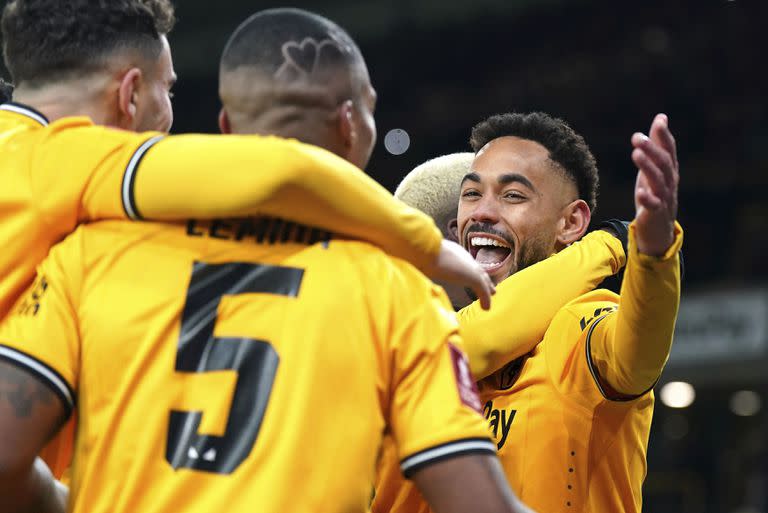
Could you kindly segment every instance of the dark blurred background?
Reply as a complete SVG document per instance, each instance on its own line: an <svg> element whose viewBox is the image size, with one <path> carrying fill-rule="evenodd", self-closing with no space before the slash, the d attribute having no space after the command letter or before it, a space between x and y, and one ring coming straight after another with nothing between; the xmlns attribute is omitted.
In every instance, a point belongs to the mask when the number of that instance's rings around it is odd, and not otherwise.
<svg viewBox="0 0 768 513"><path fill-rule="evenodd" d="M678 142L681 166L680 219L686 231L684 295L673 356L662 380L649 453L649 472L645 487L645 512L768 513L768 423L763 403L768 397L768 243L764 230L768 224L768 72L766 68L768 1L712 0L621 2L605 0L328 0L291 3L328 16L346 28L361 45L380 99L377 113L379 141L368 172L391 191L411 168L436 155L467 150L470 127L491 113L542 110L565 119L589 141L601 169L602 185L597 218L632 218L635 170L630 160L629 138L634 131L646 131L655 113L666 112ZM176 91L174 132L215 132L219 106L216 80L218 57L232 29L258 9L282 5L274 2L235 0L213 2L177 1L179 23L171 38L179 81ZM404 129L411 137L411 148L402 156L389 155L381 141L391 129Z"/></svg>
<svg viewBox="0 0 768 513"><path fill-rule="evenodd" d="M631 161L629 139L634 131L647 131L654 113L667 112L678 141L682 166L681 219L686 229L686 248L691 256L687 269L687 285L746 285L768 278L768 238L763 233L768 216L765 193L768 182L768 68L768 2L651 0L637 3L607 1L507 0L377 1L326 0L293 2L297 6L314 10L342 24L360 44L380 98L377 114L380 138L368 172L392 191L407 171L427 159L445 153L468 150L469 128L492 112L541 110L565 118L591 145L601 169L602 189L597 218L633 216L632 190L635 174ZM218 108L216 76L219 55L231 31L252 12L278 3L228 0L216 3L186 0L178 3L179 23L171 39L180 80L176 98L176 132L215 131ZM394 128L404 129L411 136L411 148L403 156L389 155L382 144L385 133Z"/></svg>

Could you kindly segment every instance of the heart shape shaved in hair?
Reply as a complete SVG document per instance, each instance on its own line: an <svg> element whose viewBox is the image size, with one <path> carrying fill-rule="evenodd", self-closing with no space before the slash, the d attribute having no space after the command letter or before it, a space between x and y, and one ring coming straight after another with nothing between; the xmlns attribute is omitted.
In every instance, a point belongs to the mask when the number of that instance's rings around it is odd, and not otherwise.
<svg viewBox="0 0 768 513"><path fill-rule="evenodd" d="M298 43L294 41L289 41L283 44L281 49L284 58L284 62L275 73L274 78L287 80L308 79L317 72L320 63L321 55L324 49L329 47L337 52L341 53L342 50L337 42L332 39L325 39L319 42L313 38L309 37Z"/></svg>
<svg viewBox="0 0 768 513"><path fill-rule="evenodd" d="M317 65L319 50L317 42L310 38L303 40L301 44L297 44L294 42L289 42L284 45L282 50L286 61L291 63L295 66L309 74L313 73Z"/></svg>

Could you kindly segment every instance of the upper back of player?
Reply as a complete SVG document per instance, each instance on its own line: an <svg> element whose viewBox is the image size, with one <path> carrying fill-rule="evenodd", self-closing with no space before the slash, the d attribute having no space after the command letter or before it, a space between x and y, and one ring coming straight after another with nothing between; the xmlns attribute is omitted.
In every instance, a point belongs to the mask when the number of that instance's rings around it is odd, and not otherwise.
<svg viewBox="0 0 768 513"><path fill-rule="evenodd" d="M43 267L46 295L62 289L63 311L74 310L76 321L67 323L43 308L39 315L47 333L69 333L65 342L51 342L50 362L78 398L79 423L72 491L75 511L250 511L255 504L260 511L366 511L380 439L390 418L391 389L399 371L393 353L437 351L456 331L455 320L434 315L428 323L419 320L434 298L442 299L429 282L409 265L390 258L367 244L343 241L311 242L324 239L322 233L273 220L251 220L175 226L121 223L100 223L80 228L67 241L55 247ZM412 345L397 345L412 335Z"/></svg>
<svg viewBox="0 0 768 513"><path fill-rule="evenodd" d="M81 206L88 195L100 187L109 187L118 192L123 169L133 153L151 134L135 134L93 126L88 118L66 118L50 124L44 115L25 105L7 103L0 106L0 176L3 186L0 190L0 246L4 247L0 255L0 319L6 314L17 297L33 279L35 267L42 261L52 245L71 232L84 216ZM99 170L120 168L117 172L99 174ZM118 196L113 194L117 212L121 209ZM109 178L119 182L113 185L104 183Z"/></svg>

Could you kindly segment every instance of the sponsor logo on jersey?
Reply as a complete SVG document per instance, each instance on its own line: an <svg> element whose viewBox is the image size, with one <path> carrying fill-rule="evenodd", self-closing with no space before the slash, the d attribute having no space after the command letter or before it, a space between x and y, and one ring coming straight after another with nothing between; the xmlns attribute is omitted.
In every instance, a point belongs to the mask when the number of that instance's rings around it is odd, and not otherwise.
<svg viewBox="0 0 768 513"><path fill-rule="evenodd" d="M48 282L46 276L39 276L26 296L23 300L21 300L17 308L16 313L21 316L36 316L39 312L42 299L48 289Z"/></svg>
<svg viewBox="0 0 768 513"><path fill-rule="evenodd" d="M489 422L489 426L495 441L497 442L497 449L501 450L507 440L512 423L518 410L512 409L507 410L499 408L494 408L493 400L489 400L485 405L483 411L484 416Z"/></svg>
<svg viewBox="0 0 768 513"><path fill-rule="evenodd" d="M617 306L610 306L612 307L599 308L595 310L593 314L590 318L584 317L580 320L580 327L583 332L589 324L603 314L613 312L617 310Z"/></svg>

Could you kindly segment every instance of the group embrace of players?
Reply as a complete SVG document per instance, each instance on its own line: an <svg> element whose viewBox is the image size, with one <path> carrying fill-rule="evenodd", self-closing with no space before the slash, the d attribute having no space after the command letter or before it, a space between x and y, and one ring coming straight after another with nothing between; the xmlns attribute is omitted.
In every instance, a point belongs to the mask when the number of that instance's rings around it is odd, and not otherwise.
<svg viewBox="0 0 768 513"><path fill-rule="evenodd" d="M572 511L639 512L654 388L668 356L679 302L682 231L677 222L678 165L667 116L656 116L648 134L632 135L632 159L638 168L633 223L613 222L587 235L599 183L596 163L584 140L563 121L541 113L493 115L471 131L472 151L433 159L408 174L394 198L363 173L376 139L375 94L360 49L343 29L321 16L295 9L272 9L250 16L231 36L220 62L221 135L166 135L173 121L170 94L175 78L167 36L175 22L170 0L10 0L2 15L4 55L14 83L13 100L0 105L0 317L0 512L186 512L239 511L408 512ZM617 273L622 276L620 295L599 286Z"/></svg>

